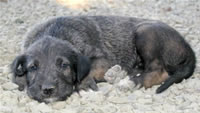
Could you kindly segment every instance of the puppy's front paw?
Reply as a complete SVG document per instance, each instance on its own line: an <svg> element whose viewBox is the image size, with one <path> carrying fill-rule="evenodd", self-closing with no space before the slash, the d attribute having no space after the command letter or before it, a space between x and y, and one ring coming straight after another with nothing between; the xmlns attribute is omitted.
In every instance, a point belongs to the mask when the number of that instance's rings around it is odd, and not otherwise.
<svg viewBox="0 0 200 113"><path fill-rule="evenodd" d="M80 85L78 85L78 90L86 90L91 89L95 91L99 90L98 89L98 87L95 81L92 77L89 76L87 77L82 81Z"/></svg>

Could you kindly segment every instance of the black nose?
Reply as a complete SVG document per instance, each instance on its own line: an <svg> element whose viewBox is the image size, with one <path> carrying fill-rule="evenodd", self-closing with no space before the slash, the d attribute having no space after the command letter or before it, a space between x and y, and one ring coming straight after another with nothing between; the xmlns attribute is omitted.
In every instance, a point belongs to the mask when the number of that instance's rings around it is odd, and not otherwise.
<svg viewBox="0 0 200 113"><path fill-rule="evenodd" d="M42 90L44 95L48 96L52 95L55 89L55 87L53 86L42 86Z"/></svg>

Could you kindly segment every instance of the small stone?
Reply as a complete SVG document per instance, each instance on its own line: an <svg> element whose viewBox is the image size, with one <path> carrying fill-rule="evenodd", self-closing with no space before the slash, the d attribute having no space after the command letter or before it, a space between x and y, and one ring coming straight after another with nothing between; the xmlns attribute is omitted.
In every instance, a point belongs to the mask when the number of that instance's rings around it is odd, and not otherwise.
<svg viewBox="0 0 200 113"><path fill-rule="evenodd" d="M23 20L18 18L18 19L15 20L15 23L21 24L25 22Z"/></svg>
<svg viewBox="0 0 200 113"><path fill-rule="evenodd" d="M180 105L179 105L178 109L181 110L187 109L189 105L190 107L191 103L190 101L186 101L184 102Z"/></svg>
<svg viewBox="0 0 200 113"><path fill-rule="evenodd" d="M78 113L94 113L93 109L90 107L86 107L84 108L82 107L78 109ZM70 113L70 112L69 111L69 113Z"/></svg>
<svg viewBox="0 0 200 113"><path fill-rule="evenodd" d="M52 108L45 104L45 103L41 103L35 107L36 110L42 112L43 113L47 113L52 112Z"/></svg>
<svg viewBox="0 0 200 113"><path fill-rule="evenodd" d="M164 111L167 111L171 113L171 112L176 111L176 106L174 105L169 104L165 104L163 108L164 108Z"/></svg>
<svg viewBox="0 0 200 113"><path fill-rule="evenodd" d="M178 99L176 99L175 103L179 105L184 102L184 99L182 98Z"/></svg>
<svg viewBox="0 0 200 113"><path fill-rule="evenodd" d="M197 98L196 96L191 96L191 94L184 94L183 96L185 100L192 102L194 102L198 99Z"/></svg>
<svg viewBox="0 0 200 113"><path fill-rule="evenodd" d="M99 92L100 90L104 95L108 95L109 93L109 91L110 93L113 88L114 87L110 84L106 83L99 83L97 84L99 88Z"/></svg>
<svg viewBox="0 0 200 113"><path fill-rule="evenodd" d="M143 98L139 98L138 101L139 103L146 104L151 104L153 102L152 99L153 98L145 98L147 99Z"/></svg>
<svg viewBox="0 0 200 113"><path fill-rule="evenodd" d="M12 109L11 109L8 107L0 106L0 113L12 113Z"/></svg>
<svg viewBox="0 0 200 113"><path fill-rule="evenodd" d="M3 75L6 75L10 73L10 70L9 65L8 67L7 65L3 67Z"/></svg>
<svg viewBox="0 0 200 113"><path fill-rule="evenodd" d="M10 82L6 82L8 83L4 83L2 86L3 89L6 90L13 90L18 89L18 85L15 84Z"/></svg>
<svg viewBox="0 0 200 113"><path fill-rule="evenodd" d="M102 109L104 112L105 113L117 113L118 110L116 106L111 105L107 104L109 105L105 105Z"/></svg>
<svg viewBox="0 0 200 113"><path fill-rule="evenodd" d="M177 88L180 90L184 88L183 84L177 84Z"/></svg>
<svg viewBox="0 0 200 113"><path fill-rule="evenodd" d="M0 67L0 73L3 73L3 67Z"/></svg>
<svg viewBox="0 0 200 113"><path fill-rule="evenodd" d="M7 82L8 80L4 77L0 77L0 84L3 84ZM0 74L0 76L1 76L1 75Z"/></svg>
<svg viewBox="0 0 200 113"><path fill-rule="evenodd" d="M139 97L145 94L140 90L137 90L132 93L137 97Z"/></svg>
<svg viewBox="0 0 200 113"><path fill-rule="evenodd" d="M78 113L75 108L67 108L60 110L61 112L59 113ZM80 112L79 111L79 113L80 113Z"/></svg>
<svg viewBox="0 0 200 113"><path fill-rule="evenodd" d="M56 102L54 103L53 103L52 107L57 110L64 109L66 105L66 102Z"/></svg>
<svg viewBox="0 0 200 113"><path fill-rule="evenodd" d="M7 76L9 80L12 80L13 74L11 73L10 72Z"/></svg>
<svg viewBox="0 0 200 113"><path fill-rule="evenodd" d="M18 105L23 106L25 106L23 105L29 102L32 101L31 98L27 97L23 96L25 97L19 99Z"/></svg>
<svg viewBox="0 0 200 113"><path fill-rule="evenodd" d="M94 91L90 92L85 92L81 91L80 94L82 98L81 97L80 101L82 105L88 104L88 102L91 103L89 102L101 104L105 99L104 95L100 92L92 92Z"/></svg>
<svg viewBox="0 0 200 113"><path fill-rule="evenodd" d="M126 97L109 97L108 100L109 101L115 104L125 104L133 102Z"/></svg>
<svg viewBox="0 0 200 113"><path fill-rule="evenodd" d="M152 106L153 110L160 112L162 112L163 111L163 107L165 106L159 105L154 105Z"/></svg>

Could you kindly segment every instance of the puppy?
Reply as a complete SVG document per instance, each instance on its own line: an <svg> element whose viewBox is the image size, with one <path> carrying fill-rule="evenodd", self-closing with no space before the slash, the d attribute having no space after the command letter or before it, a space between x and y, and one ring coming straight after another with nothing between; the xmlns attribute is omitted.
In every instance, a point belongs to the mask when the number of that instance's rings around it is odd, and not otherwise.
<svg viewBox="0 0 200 113"><path fill-rule="evenodd" d="M191 76L195 67L195 56L190 46L185 41L179 33L170 27L163 23L158 21L149 20L130 17L106 16L77 16L75 17L60 17L51 19L34 27L34 28L27 33L22 49L22 53L14 60L11 67L13 74L13 82L19 85L19 90L23 90L26 89L29 96L41 102L51 102L53 101L64 100L71 95L74 91L78 91L82 89L86 90L89 88L97 90L96 82L100 82L104 81L104 74L113 65L118 64L122 66L128 73L133 81L140 84L146 88L148 88L154 85L164 83L157 89L157 93L162 92L174 83L177 83ZM135 75L137 74L135 70L140 70L142 76L136 77Z"/></svg>

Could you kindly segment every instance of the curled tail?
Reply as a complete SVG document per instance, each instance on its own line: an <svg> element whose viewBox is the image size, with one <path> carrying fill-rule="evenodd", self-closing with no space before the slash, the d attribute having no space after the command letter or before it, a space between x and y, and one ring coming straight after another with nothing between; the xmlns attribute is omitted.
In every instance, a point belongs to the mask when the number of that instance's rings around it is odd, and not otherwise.
<svg viewBox="0 0 200 113"><path fill-rule="evenodd" d="M195 56L192 50L192 53L191 53L189 58L183 62L180 63L179 65L180 65L178 69L173 73L168 72L170 76L166 81L162 84L161 85L156 91L157 95L159 93L161 93L167 89L172 85L175 83L178 83L182 82L183 79L187 79L192 76L192 75L194 72L196 61Z"/></svg>

